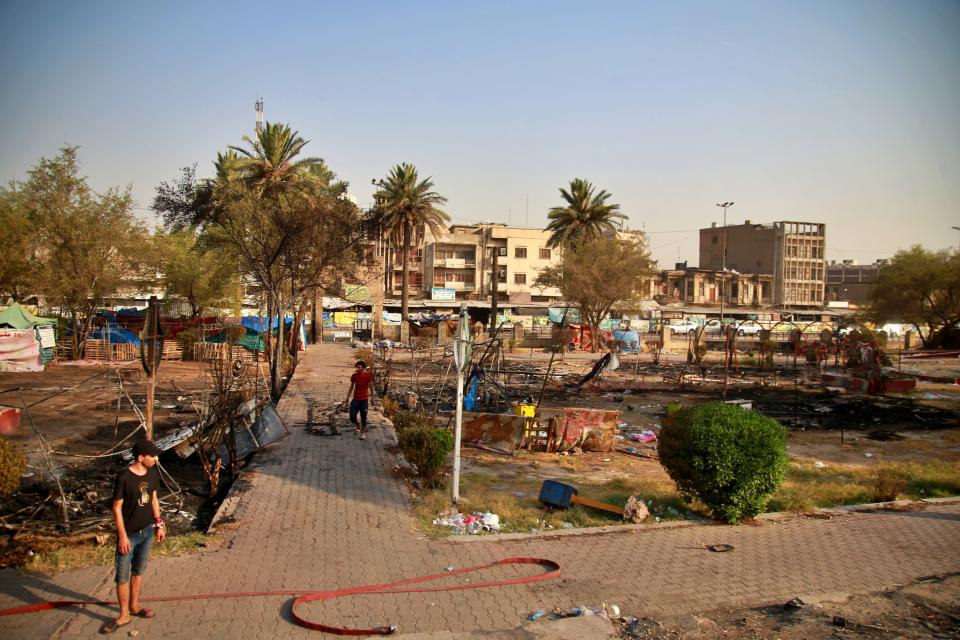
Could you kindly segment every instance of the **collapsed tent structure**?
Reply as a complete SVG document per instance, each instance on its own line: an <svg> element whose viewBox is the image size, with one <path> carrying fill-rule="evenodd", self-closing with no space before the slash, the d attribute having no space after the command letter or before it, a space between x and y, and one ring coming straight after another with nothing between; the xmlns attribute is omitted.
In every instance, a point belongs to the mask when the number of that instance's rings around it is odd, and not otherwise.
<svg viewBox="0 0 960 640"><path fill-rule="evenodd" d="M24 372L29 371L42 371L44 365L52 361L55 355L57 319L46 318L35 315L19 303L15 302L0 313L0 371Z"/></svg>

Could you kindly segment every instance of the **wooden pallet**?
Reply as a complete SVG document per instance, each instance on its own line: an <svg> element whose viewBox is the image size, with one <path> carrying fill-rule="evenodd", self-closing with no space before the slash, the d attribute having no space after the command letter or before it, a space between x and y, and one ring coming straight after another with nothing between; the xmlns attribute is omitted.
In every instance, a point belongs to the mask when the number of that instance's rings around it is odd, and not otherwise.
<svg viewBox="0 0 960 640"><path fill-rule="evenodd" d="M162 358L164 360L176 360L178 361L183 359L183 349L179 340L173 339L164 340L164 346Z"/></svg>

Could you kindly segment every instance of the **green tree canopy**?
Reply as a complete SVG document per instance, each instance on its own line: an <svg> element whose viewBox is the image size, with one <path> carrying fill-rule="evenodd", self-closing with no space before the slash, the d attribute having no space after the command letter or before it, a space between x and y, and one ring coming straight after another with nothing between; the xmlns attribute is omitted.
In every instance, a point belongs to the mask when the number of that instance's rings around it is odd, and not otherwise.
<svg viewBox="0 0 960 640"><path fill-rule="evenodd" d="M394 244L400 247L402 254L402 317L405 322L409 315L408 268L410 248L423 241L422 229L428 228L436 235L443 233L445 223L449 223L449 216L439 208L448 200L433 190L434 185L430 177L420 181L415 165L403 163L393 167L384 179L374 182L379 188L374 194L374 216L382 231L393 239Z"/></svg>
<svg viewBox="0 0 960 640"><path fill-rule="evenodd" d="M267 122L263 128L258 131L255 139L244 135L243 140L248 146L230 146L230 150L237 154L236 159L227 157L222 158L231 165L224 172L234 171L242 179L257 187L263 195L272 196L289 193L294 189L304 186L317 179L328 180L332 175L321 158L313 157L298 157L308 142L286 124Z"/></svg>
<svg viewBox="0 0 960 640"><path fill-rule="evenodd" d="M199 317L205 309L213 307L221 308L234 305L238 296L238 266L235 254L217 246L210 246L193 228L171 232L157 231L153 237L157 266L167 298L183 300L190 304L192 317Z"/></svg>
<svg viewBox="0 0 960 640"><path fill-rule="evenodd" d="M613 237L616 231L615 221L627 217L619 211L619 205L607 202L612 195L605 190L596 191L596 187L589 181L581 178L577 178L569 182L569 190L561 188L559 190L566 204L561 206L551 208L548 215L550 221L546 230L552 232L547 245L551 247L566 247L575 246L602 237Z"/></svg>
<svg viewBox="0 0 960 640"><path fill-rule="evenodd" d="M562 263L543 269L534 284L539 287L555 287L560 289L564 299L579 306L582 320L590 325L596 336L602 322L616 305L638 300L644 282L655 273L649 255L642 243L614 238L601 237L564 251ZM594 351L598 341L594 340Z"/></svg>
<svg viewBox="0 0 960 640"><path fill-rule="evenodd" d="M23 300L31 293L34 282L32 256L35 248L33 227L27 215L22 196L16 183L12 183L6 187L0 187L0 227L2 231L0 243L0 303L4 302L10 297L17 301Z"/></svg>
<svg viewBox="0 0 960 640"><path fill-rule="evenodd" d="M101 194L95 193L80 174L76 147L66 146L54 159L41 159L29 173L29 178L22 186L24 208L35 232L37 247L34 260L37 291L45 296L50 303L61 306L76 319L86 318L86 326L80 335L86 335L95 310L108 295L115 293L126 280L137 275L141 266L139 256L146 243L146 233L142 224L133 216L130 191L112 188Z"/></svg>
<svg viewBox="0 0 960 640"><path fill-rule="evenodd" d="M244 137L245 146L231 146L227 152L218 155L214 164L215 178L202 182L185 174L181 181L182 188L167 189L174 197L162 203L174 222L202 221L204 236L236 256L242 270L253 278L265 294L269 316L279 316L293 309L299 320L305 312L308 298L337 287L342 275L349 272L359 259L362 225L361 211L347 197L347 184L336 180L336 175L320 158L300 156L308 142L286 124L267 123L254 138ZM268 349L274 395L279 396L283 340L282 332Z"/></svg>
<svg viewBox="0 0 960 640"><path fill-rule="evenodd" d="M878 282L871 295L870 315L877 322L898 321L914 325L925 347L938 347L946 332L960 324L960 253L948 251L931 252L917 245L899 252L880 269Z"/></svg>

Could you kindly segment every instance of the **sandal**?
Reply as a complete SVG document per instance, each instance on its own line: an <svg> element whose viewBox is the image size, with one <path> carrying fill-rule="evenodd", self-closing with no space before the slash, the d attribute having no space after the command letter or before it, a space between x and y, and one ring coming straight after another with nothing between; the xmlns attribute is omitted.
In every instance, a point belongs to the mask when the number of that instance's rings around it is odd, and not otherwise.
<svg viewBox="0 0 960 640"><path fill-rule="evenodd" d="M138 617L147 619L154 618L156 614L154 611L148 608L143 607L137 612L132 612L130 614Z"/></svg>
<svg viewBox="0 0 960 640"><path fill-rule="evenodd" d="M105 635L110 634L117 630L120 627L130 624L130 621L122 623L118 623L117 620L112 620L101 628L100 633Z"/></svg>

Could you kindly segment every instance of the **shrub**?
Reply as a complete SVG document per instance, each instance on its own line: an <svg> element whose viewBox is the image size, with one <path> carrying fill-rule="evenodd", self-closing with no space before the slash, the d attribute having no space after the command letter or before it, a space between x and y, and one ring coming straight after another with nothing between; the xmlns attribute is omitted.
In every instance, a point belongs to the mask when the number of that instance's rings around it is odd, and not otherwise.
<svg viewBox="0 0 960 640"><path fill-rule="evenodd" d="M0 497L9 496L19 490L22 474L26 465L26 459L16 446L5 439L0 438Z"/></svg>
<svg viewBox="0 0 960 640"><path fill-rule="evenodd" d="M433 420L426 416L422 416L406 409L397 409L393 414L393 427L396 431L398 435L409 429L425 429L433 426Z"/></svg>
<svg viewBox="0 0 960 640"><path fill-rule="evenodd" d="M675 404L668 407L667 417L660 435L658 450L661 462L685 497L698 499L710 508L715 518L734 523L757 515L764 510L768 496L778 488L784 478L788 462L786 454L786 429L774 420L758 413L723 403L710 403L684 409Z"/></svg>
<svg viewBox="0 0 960 640"><path fill-rule="evenodd" d="M898 496L906 491L909 485L910 477L906 472L898 468L878 462L874 470L872 492L872 498L874 502L886 502L896 500Z"/></svg>
<svg viewBox="0 0 960 640"><path fill-rule="evenodd" d="M431 428L415 427L398 433L399 446L407 461L414 467L424 486L429 487L435 487L448 457L454 446L454 436L450 431Z"/></svg>
<svg viewBox="0 0 960 640"><path fill-rule="evenodd" d="M353 356L355 361L361 360L365 362L367 366L367 370L373 374L376 364L376 356L373 350L369 348L363 347L355 350Z"/></svg>
<svg viewBox="0 0 960 640"><path fill-rule="evenodd" d="M399 402L390 396L384 396L381 400L382 412L387 418L392 420L395 415L400 408Z"/></svg>

